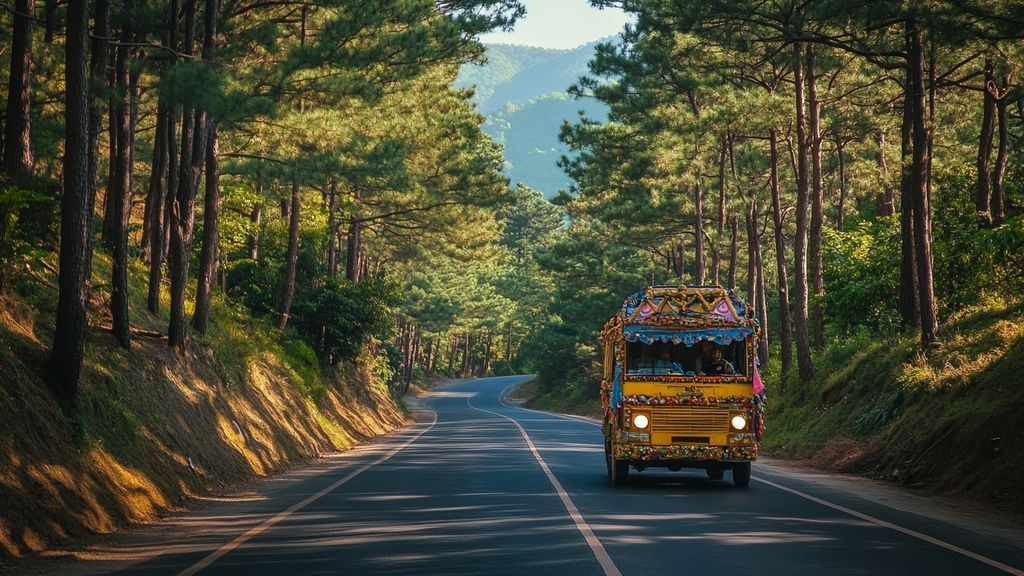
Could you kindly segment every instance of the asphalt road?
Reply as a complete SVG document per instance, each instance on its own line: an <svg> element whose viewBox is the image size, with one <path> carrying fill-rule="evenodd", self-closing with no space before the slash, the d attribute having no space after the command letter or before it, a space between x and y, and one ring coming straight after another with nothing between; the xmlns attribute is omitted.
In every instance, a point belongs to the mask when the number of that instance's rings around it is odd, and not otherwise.
<svg viewBox="0 0 1024 576"><path fill-rule="evenodd" d="M200 506L199 510L114 540L104 539L67 558L32 565L30 573L177 575L199 574L513 575L675 575L692 574L951 575L1024 574L1024 526L1006 525L877 483L787 469L780 463L756 462L749 489L734 488L728 471L723 481L711 481L701 470L631 472L629 486L613 487L606 475L600 429L596 422L520 409L502 400L502 392L524 377L505 377L456 382L416 400L418 423L386 439L267 481L251 492Z"/></svg>

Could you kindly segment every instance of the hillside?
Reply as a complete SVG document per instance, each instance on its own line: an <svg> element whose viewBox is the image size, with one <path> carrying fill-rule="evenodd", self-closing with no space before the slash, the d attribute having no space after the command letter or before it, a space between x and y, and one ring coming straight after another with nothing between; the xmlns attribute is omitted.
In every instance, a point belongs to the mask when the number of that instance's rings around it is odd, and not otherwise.
<svg viewBox="0 0 1024 576"><path fill-rule="evenodd" d="M577 102L566 91L579 77L587 74L587 64L592 57L597 41L568 51L498 44L487 45L488 62L484 65L465 65L461 70L456 85L462 87L475 87L476 93L473 100L481 114L486 116L485 131L505 147L506 173L514 184L520 182L543 193L548 199L569 185L569 179L557 165L558 159L569 151L557 138L563 121L576 121L582 109L590 118L603 121L608 113L606 105L591 99Z"/></svg>
<svg viewBox="0 0 1024 576"><path fill-rule="evenodd" d="M576 120L578 111L582 110L590 118L605 118L605 106L593 100L576 101L563 94L552 94L519 106L509 106L505 109L492 113L483 128L504 143L506 170L514 182L520 181L550 198L560 190L569 186L570 180L557 164L561 157L570 153L557 137L563 122Z"/></svg>
<svg viewBox="0 0 1024 576"><path fill-rule="evenodd" d="M765 443L769 454L806 459L819 466L833 470L866 474L922 489L989 502L1017 512L1024 512L1024 496L1018 488L1024 479L1024 429L1018 423L1024 407L1024 389L1019 384L1024 368L1024 303L1014 302L992 302L959 312L947 322L942 343L926 357L919 353L914 338L902 337L879 338L862 335L836 340L815 359L816 378L803 386L792 379L770 391L769 427Z"/></svg>
<svg viewBox="0 0 1024 576"><path fill-rule="evenodd" d="M475 87L476 91L474 102L482 113L487 113L503 105L507 99L504 93L512 79L524 70L557 58L568 51L554 50L545 48L500 44L486 44L487 63L483 65L469 64L462 66L455 86L461 87ZM558 90L564 91L566 86L548 86L539 93L545 93Z"/></svg>
<svg viewBox="0 0 1024 576"><path fill-rule="evenodd" d="M216 321L205 339L192 338L184 357L172 353L160 333L167 319L147 314L144 301L130 303L135 337L131 351L122 350L110 334L103 287L111 263L98 254L94 266L86 358L76 409L66 418L46 387L44 369L52 336L56 281L48 261L31 262L32 272L12 278L13 291L0 296L0 405L5 416L0 420L0 556L21 556L73 541L83 535L111 532L130 522L149 521L180 507L191 497L213 493L252 477L266 475L324 453L341 450L402 425L406 418L366 360L338 371L321 372L317 362L296 343L277 341L271 328L222 302L214 308ZM144 296L143 269L136 267L131 293Z"/></svg>

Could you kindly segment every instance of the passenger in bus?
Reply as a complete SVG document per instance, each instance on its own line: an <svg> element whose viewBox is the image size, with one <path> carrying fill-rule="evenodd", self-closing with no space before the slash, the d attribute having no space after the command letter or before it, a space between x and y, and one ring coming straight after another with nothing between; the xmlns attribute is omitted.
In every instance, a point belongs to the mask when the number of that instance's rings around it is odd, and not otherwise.
<svg viewBox="0 0 1024 576"><path fill-rule="evenodd" d="M670 349L666 348L662 348L659 358L656 361L654 365L654 373L663 375L666 374L682 374L684 371L681 365L677 362L673 361Z"/></svg>
<svg viewBox="0 0 1024 576"><path fill-rule="evenodd" d="M710 352L710 357L701 359L701 363L702 367L700 373L706 375L736 375L737 373L732 363L725 359L721 348L712 344Z"/></svg>
<svg viewBox="0 0 1024 576"><path fill-rule="evenodd" d="M644 374L653 374L657 361L657 360L648 355L648 349L645 347L643 351L643 355L635 360L630 371L631 373Z"/></svg>

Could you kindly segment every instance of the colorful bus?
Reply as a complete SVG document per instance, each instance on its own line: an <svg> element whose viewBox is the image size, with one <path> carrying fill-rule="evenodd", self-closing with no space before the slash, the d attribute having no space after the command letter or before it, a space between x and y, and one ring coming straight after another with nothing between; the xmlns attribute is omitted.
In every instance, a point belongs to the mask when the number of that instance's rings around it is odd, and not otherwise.
<svg viewBox="0 0 1024 576"><path fill-rule="evenodd" d="M746 303L731 291L719 286L652 286L627 298L619 311L605 324L600 338L605 361L601 389L606 460L609 477L616 484L626 484L631 467L639 471L658 466L676 471L686 468L704 469L710 479L721 480L728 469L736 486L747 487L764 428L765 389L758 373L757 342L759 327Z"/></svg>

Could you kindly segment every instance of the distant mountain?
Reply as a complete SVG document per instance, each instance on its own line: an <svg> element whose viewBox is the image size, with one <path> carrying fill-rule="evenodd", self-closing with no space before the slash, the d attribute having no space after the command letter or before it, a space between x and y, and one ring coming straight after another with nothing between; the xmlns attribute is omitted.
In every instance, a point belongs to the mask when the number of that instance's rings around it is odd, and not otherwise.
<svg viewBox="0 0 1024 576"><path fill-rule="evenodd" d="M558 159L569 151L557 138L563 121L575 122L582 109L591 119L603 120L607 114L607 106L592 99L575 101L567 93L567 88L587 72L587 63L592 59L597 41L571 50L557 50L500 44L486 44L488 62L484 65L466 65L461 70L455 85L462 87L476 87L474 100L480 113L486 116L485 131L505 146L506 172L514 184L520 182L543 193L548 199L570 184L570 180L557 165Z"/></svg>
<svg viewBox="0 0 1024 576"><path fill-rule="evenodd" d="M503 105L490 106L489 103L498 87L505 86L521 71L550 60L565 51L534 47L499 44L486 45L487 61L486 65L464 65L455 84L460 87L476 86L476 94L474 100L481 112L485 113L494 108Z"/></svg>

